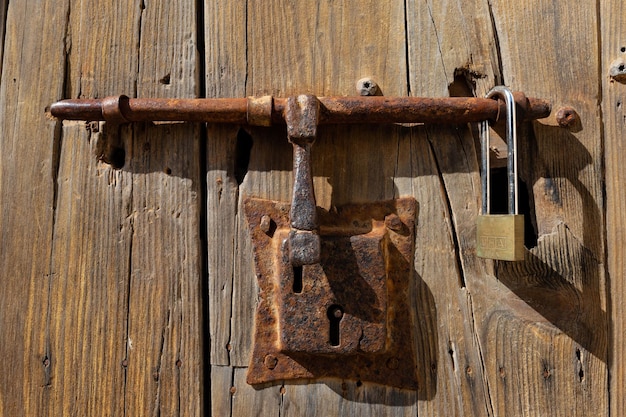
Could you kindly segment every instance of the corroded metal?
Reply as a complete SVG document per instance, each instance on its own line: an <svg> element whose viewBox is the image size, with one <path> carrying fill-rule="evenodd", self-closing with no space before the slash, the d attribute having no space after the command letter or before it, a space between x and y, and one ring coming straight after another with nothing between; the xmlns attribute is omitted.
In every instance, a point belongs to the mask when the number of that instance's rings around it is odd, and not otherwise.
<svg viewBox="0 0 626 417"><path fill-rule="evenodd" d="M312 231L317 229L317 221L316 204L313 186L313 179L311 163L311 146L316 139L317 125L319 118L319 101L313 96L302 96L289 98L286 115L288 139L293 144L293 172L294 182L292 198L291 223L292 229Z"/></svg>
<svg viewBox="0 0 626 417"><path fill-rule="evenodd" d="M266 97L262 99L230 98L186 99L142 98L129 98L125 96L119 96L112 99L67 99L51 104L50 113L59 119L96 121L107 120L110 109L105 109L107 103L118 102L116 112L129 122L152 121L181 121L261 125L278 124L286 124L286 111L288 99ZM320 107L319 124L363 123L445 123L458 124L488 120L495 120L506 111L504 102L486 98L449 97L445 98L397 97L360 97L319 97ZM526 97L522 92L515 92L514 96L520 120L532 120L547 117L551 110L549 102L545 100Z"/></svg>
<svg viewBox="0 0 626 417"><path fill-rule="evenodd" d="M580 117L574 107L566 106L559 109L556 114L556 119L559 126L563 128L572 129L576 129L581 127L581 121Z"/></svg>
<svg viewBox="0 0 626 417"><path fill-rule="evenodd" d="M289 379L330 377L373 382L385 385L415 390L418 386L412 333L415 329L414 314L411 306L413 282L414 234L417 204L413 197L394 200L336 207L330 212L317 208L321 243L321 256L318 264L295 267L290 263L287 243L291 228L289 203L258 199L245 199L244 209L254 250L254 259L260 294L256 317L254 346L247 379L253 385ZM266 232L267 217L277 226L270 233ZM337 339L333 344L333 325Z"/></svg>
<svg viewBox="0 0 626 417"><path fill-rule="evenodd" d="M291 229L288 238L287 250L291 265L295 266L310 265L320 262L320 239L317 232L318 224L311 163L311 148L316 138L319 115L319 102L315 96L307 95L301 95L289 98L285 115L287 126L288 139L293 146L293 179L292 202L290 214Z"/></svg>
<svg viewBox="0 0 626 417"><path fill-rule="evenodd" d="M103 116L107 121L112 122L119 124L123 124L130 122L125 117L121 109L120 102L124 102L128 100L128 96L112 96L106 98L102 100L102 112Z"/></svg>
<svg viewBox="0 0 626 417"><path fill-rule="evenodd" d="M252 126L271 126L272 122L271 120L273 105L273 96L262 96L260 97L248 97L247 102L247 123Z"/></svg>

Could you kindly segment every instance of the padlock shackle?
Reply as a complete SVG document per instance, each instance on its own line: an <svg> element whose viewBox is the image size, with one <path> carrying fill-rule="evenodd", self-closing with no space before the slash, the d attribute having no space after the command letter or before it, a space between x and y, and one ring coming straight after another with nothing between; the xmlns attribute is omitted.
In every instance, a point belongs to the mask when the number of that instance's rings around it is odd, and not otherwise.
<svg viewBox="0 0 626 417"><path fill-rule="evenodd" d="M485 215L490 213L490 160L489 153L490 149L489 130L489 126L488 121L483 121L479 123L481 147L481 186L482 210L482 214Z"/></svg>
<svg viewBox="0 0 626 417"><path fill-rule="evenodd" d="M518 214L518 180L517 141L517 122L515 106L515 101L511 90L504 86L496 86L487 93L486 98L492 98L497 95L505 101L506 109L506 126L507 148L508 200L508 214ZM483 121L480 126L481 144L481 181L483 201L482 202L482 210L483 214L490 214L490 183L489 130L488 121Z"/></svg>

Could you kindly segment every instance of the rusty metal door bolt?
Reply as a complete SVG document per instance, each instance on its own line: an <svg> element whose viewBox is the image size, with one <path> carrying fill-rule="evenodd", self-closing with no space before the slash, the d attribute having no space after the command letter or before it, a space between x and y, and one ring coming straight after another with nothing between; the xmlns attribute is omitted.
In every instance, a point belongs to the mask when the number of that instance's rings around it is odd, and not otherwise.
<svg viewBox="0 0 626 417"><path fill-rule="evenodd" d="M119 96L102 99L69 99L53 103L50 108L52 116L66 120L111 121L118 122L165 121L178 121L224 123L258 126L266 126L287 123L288 98L274 98L270 96L241 98L185 99L133 98ZM504 102L491 99L456 97L440 98L360 96L356 97L318 97L319 105L318 124L417 123L446 123L459 124L489 120L495 120L506 111ZM517 91L514 95L519 120L532 120L547 117L551 112L550 104L545 100L528 97Z"/></svg>
<svg viewBox="0 0 626 417"><path fill-rule="evenodd" d="M247 380L250 385L299 378L335 377L369 381L412 390L418 389L412 333L414 329L411 310L415 223L418 203L412 198L338 207L331 213L316 207L311 158L311 150L320 124L358 123L440 123L457 124L497 119L506 113L505 102L483 98L433 98L365 96L359 97L317 97L310 94L287 98L259 97L224 99L133 99L123 96L85 100L64 100L53 104L50 110L52 115L61 119L84 120L103 120L117 124L144 121L179 121L225 123L259 126L287 124L288 141L293 145L293 187L291 203L245 198L244 210L251 236L260 295L255 322L255 339ZM514 93L518 120L530 120L549 116L551 106L544 100L528 98L522 93ZM375 83L362 81L362 94L374 94Z"/></svg>
<svg viewBox="0 0 626 417"><path fill-rule="evenodd" d="M126 96L108 97L103 99L63 100L52 105L50 110L52 115L61 119L104 120L117 124L140 121L185 121L231 123L261 126L283 123L287 125L288 137L293 146L293 170L294 180L291 210L290 259L294 267L319 263L320 248L311 162L311 147L316 137L318 124L353 123L465 123L498 118L500 114L505 114L504 104L496 100L476 98L356 97L316 97L311 94L283 99L274 98L270 96L224 99L131 99ZM546 117L550 112L550 105L544 100L528 98L522 93L515 93L515 101L521 116L527 119ZM367 88L374 88L375 84L367 80ZM366 81L360 80L364 89Z"/></svg>

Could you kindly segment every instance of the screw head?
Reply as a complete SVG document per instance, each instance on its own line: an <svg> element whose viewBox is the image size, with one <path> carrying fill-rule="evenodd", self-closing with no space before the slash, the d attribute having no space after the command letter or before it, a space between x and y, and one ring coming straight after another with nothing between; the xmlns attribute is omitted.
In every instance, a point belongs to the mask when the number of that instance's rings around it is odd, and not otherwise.
<svg viewBox="0 0 626 417"><path fill-rule="evenodd" d="M271 222L272 222L271 218L267 215L263 215L260 221L260 222L259 226L262 231L267 234L270 232L271 228Z"/></svg>
<svg viewBox="0 0 626 417"><path fill-rule="evenodd" d="M264 364L268 369L272 370L276 367L278 362L278 358L273 355L269 354L265 356L264 360Z"/></svg>
<svg viewBox="0 0 626 417"><path fill-rule="evenodd" d="M362 96L375 96L378 92L378 85L371 78L367 77L361 79L357 81L356 85L357 93Z"/></svg>

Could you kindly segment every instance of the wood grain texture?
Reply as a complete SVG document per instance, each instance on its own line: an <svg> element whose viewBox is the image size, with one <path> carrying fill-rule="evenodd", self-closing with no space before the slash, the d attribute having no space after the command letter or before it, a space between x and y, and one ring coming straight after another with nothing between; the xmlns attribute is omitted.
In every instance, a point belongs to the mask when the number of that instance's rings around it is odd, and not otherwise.
<svg viewBox="0 0 626 417"><path fill-rule="evenodd" d="M608 312L611 325L609 342L610 386L610 415L615 416L626 414L626 374L623 364L626 356L626 311L623 296L625 289L626 264L624 260L624 242L626 242L626 197L623 186L626 176L623 141L626 135L626 84L609 78L610 67L626 62L626 8L623 3L615 1L600 2L600 38L601 42L600 59L600 75L602 94L602 113L604 133L604 146L606 193L607 267L609 279L608 289L610 296Z"/></svg>
<svg viewBox="0 0 626 417"><path fill-rule="evenodd" d="M0 0L1 65L0 90L0 337L0 416L121 415L440 416L618 416L626 414L624 356L623 260L625 210L622 138L626 134L625 85L607 75L616 58L626 60L625 7L616 1L548 2L394 0L214 1L192 0L143 0L100 2L93 0ZM290 201L292 182L292 152L284 128L247 128L182 124L136 124L118 129L104 123L57 122L46 117L44 108L56 99L101 97L119 93L144 97L239 97L268 94L354 95L356 79L371 75L386 96L481 96L498 83L553 102L554 110L571 105L581 117L580 127L560 128L553 117L520 126L520 163L528 221L534 233L524 262L513 264L476 259L475 222L480 206L476 128L464 126L322 126L312 154L317 204L327 209L340 204L413 196L419 205L414 271L416 327L414 338L420 388L413 392L341 379L289 382L253 388L245 383L259 294L241 201L248 196ZM95 157L110 145L125 149L122 167L115 169ZM208 319L210 346L204 345L203 320ZM203 259L206 255L209 282L203 287Z"/></svg>
<svg viewBox="0 0 626 417"><path fill-rule="evenodd" d="M198 416L202 413L204 391L202 329L203 304L201 280L200 212L201 208L200 130L198 125L134 125L132 147L128 153L128 170L133 173L132 196L132 251L130 255L128 337L134 343L134 349L128 349L127 392L126 411L128 415L160 415ZM145 3L142 10L138 68L137 97L196 97L199 86L197 67L196 1L191 0Z"/></svg>
<svg viewBox="0 0 626 417"><path fill-rule="evenodd" d="M59 165L58 198L53 239L53 280L50 291L51 391L55 396L44 407L52 415L144 415L148 414L199 415L203 404L202 373L199 208L199 158L199 130L191 125L162 126L136 125L119 129L101 124L89 134L81 123L69 123L64 126ZM73 41L68 48L66 94L72 97L100 97L112 94L175 96L194 97L197 86L195 47L195 2L186 1L147 5L141 2L124 2L98 7L91 2L77 1L70 5L68 37ZM113 142L119 132L118 145L126 150L124 168L116 170L96 159L96 150L104 140ZM83 29L84 21L93 22L89 31Z"/></svg>
<svg viewBox="0 0 626 417"><path fill-rule="evenodd" d="M358 79L370 75L377 81L386 95L403 95L407 94L404 25L404 5L400 2L388 5L370 1L350 2L252 2L244 9L230 4L224 8L208 5L207 16L213 24L206 23L207 74L207 95L220 91L237 96L271 94L278 96L306 93L321 95L352 95L356 93L355 84ZM211 311L212 363L236 366L235 372L244 375L249 361L258 289L251 259L252 252L245 222L238 208L244 195L288 201L291 195L292 151L283 128L247 129L253 144L246 170L241 166L235 132L210 128L208 160L208 231L221 245L209 248L209 268L211 281ZM399 131L380 128L342 127L323 129L313 149L315 183L318 205L326 207L347 202L378 200L398 196L393 180L398 151ZM287 384L285 396L292 395L293 401L307 400L308 410L319 410L318 416L341 404L350 404L330 390L322 388L320 395L304 386ZM376 401L386 405L394 395L363 387L360 402ZM254 402L272 403L277 386L255 391ZM238 25L232 34L222 35L217 29L230 21L246 23L246 33ZM409 395L402 411L415 415L415 394ZM247 409L237 407L238 386L234 397L233 416ZM390 144L382 153L379 141L383 134ZM377 23L362 31L361 22L371 20ZM241 56L245 57L245 78L241 72ZM366 410L369 406L362 404L352 410ZM236 179L235 171L247 174ZM289 414L294 415L294 402ZM234 231L235 243L230 243Z"/></svg>
<svg viewBox="0 0 626 417"><path fill-rule="evenodd" d="M279 416L282 403L282 390L280 386L275 386L267 388L263 390L257 390L246 383L246 377L247 369L243 368L233 368L233 383L230 392L232 396L232 404L231 415L238 416L253 416L257 417L270 416Z"/></svg>
<svg viewBox="0 0 626 417"><path fill-rule="evenodd" d="M352 417L363 416L415 416L416 392L398 390L374 384L365 383L358 385L351 381L334 380L321 383L314 381L302 381L298 384L286 384L281 409L281 416L301 416L305 415L348 416ZM323 397L327 401L322 401L318 399ZM329 398L337 398L330 402Z"/></svg>
<svg viewBox="0 0 626 417"><path fill-rule="evenodd" d="M597 71L595 63L570 50L564 49L561 41L572 28L577 28L581 43L595 49L595 16L581 10L594 10L589 4L578 10L551 10L493 1L493 9L468 2L434 4L414 3L414 13L423 24L412 40L416 66L411 65L412 93L418 95L459 91L459 81L467 94L483 95L491 86L503 81L514 89L551 100L558 108L563 97L577 97L576 106L589 116L578 138L562 130L536 123L533 130L523 129L520 134L522 178L530 187L531 220L540 237L537 247L530 252L525 262L517 265L501 263L493 271L491 262L477 260L474 252L479 183L475 141L469 131L432 127L426 132L445 191L457 261L468 305L461 315L467 322L465 341L471 341L468 365L465 369L468 384L452 395L459 400L460 411L498 415L532 415L537 412L548 415L586 415L593 409L606 411L606 320L601 259L602 247L602 220L601 171L597 163L600 156L599 120L594 110L597 93ZM549 50L558 50L558 64L545 58L545 51L535 47L539 43ZM546 16L558 16L563 21L552 26L544 24ZM471 365L471 354L477 354L479 369ZM434 69L427 73L422 66L434 61ZM569 201L557 201L552 197L555 192ZM463 394L481 387L483 392L473 395ZM442 292L433 286L434 297L442 297ZM574 74L556 69L574 67ZM598 390L587 389L589 383L599 386ZM547 192L552 192L550 204L546 204ZM567 147L572 152L565 157L562 150ZM433 25L430 32L424 30L428 22ZM446 395L445 388L436 395ZM541 383L547 388L538 392ZM454 403L452 398L441 403ZM473 29L484 33L479 37Z"/></svg>
<svg viewBox="0 0 626 417"><path fill-rule="evenodd" d="M54 4L37 1L12 2L7 14L0 96L0 186L0 246L0 333L2 338L0 353L4 359L0 368L0 415L45 415L46 405L55 392L51 389L49 319L50 287L55 277L51 267L52 236L54 224L54 211L56 202L55 187L57 171L57 153L61 134L59 124L45 117L44 108L51 102L63 96L63 82L66 18L69 3L61 1ZM46 71L33 71L33 68L46 68ZM23 24L28 20L29 26Z"/></svg>
<svg viewBox="0 0 626 417"><path fill-rule="evenodd" d="M420 204L420 216L416 240L416 270L421 278L423 316L430 319L420 330L430 336L422 350L428 353L422 366L430 370L427 400L419 404L420 415L492 415L493 409L485 374L482 347L477 334L473 291L469 290L470 280L482 279L485 274L485 264L473 260L475 221L480 203L477 157L473 137L465 126L434 126L412 130L410 147L400 154L407 155L398 165ZM408 2L407 9L411 95L420 96L473 95L477 89L486 91L499 75L492 58L495 54L491 48L493 33L486 3L465 1L441 2Z"/></svg>
<svg viewBox="0 0 626 417"><path fill-rule="evenodd" d="M596 1L579 2L573 7L557 3L541 3L532 8L495 0L492 11L497 29L505 82L514 88L551 100L555 111L566 105L575 108L581 119L581 126L571 130L555 127L554 118L533 123L521 150L522 179L527 184L538 241L523 264L502 266L495 272L499 279L523 304L509 313L495 314L486 309L487 338L505 346L512 341L508 331L499 335L493 319L522 334L516 348L524 362L524 385L510 384L501 378L498 363L486 366L492 381L501 381L492 392L495 402L504 413L522 409L529 416L526 403L533 401L535 412L554 415L608 415L608 325L605 272L602 121L599 109L600 86L599 81L599 19ZM537 396L541 382L546 382L545 389ZM530 320L534 311L540 316ZM509 375L513 367L504 371Z"/></svg>
<svg viewBox="0 0 626 417"><path fill-rule="evenodd" d="M96 161L96 150L104 138L103 130L117 132L108 126L94 124L91 136L83 123L65 123L63 129L59 158L57 202L54 225L52 270L54 278L50 288L50 371L54 396L43 408L52 415L85 414L122 415L125 409L127 335L130 255L133 230L130 220L132 197L132 175ZM136 80L136 47L140 9L129 3L124 7L95 7L92 3L73 1L67 12L67 50L64 95L72 97L99 97L124 91L134 91ZM92 31L84 32L81 28L82 22L93 22ZM128 137L130 129L126 128L120 134Z"/></svg>
<svg viewBox="0 0 626 417"><path fill-rule="evenodd" d="M231 389L233 386L234 368L229 366L211 366L210 370L211 388L210 394L211 396L211 408L209 416L227 416L231 415L232 405L232 393Z"/></svg>
<svg viewBox="0 0 626 417"><path fill-rule="evenodd" d="M238 255L237 244L239 179L235 174L238 128L212 125L208 127L206 160L207 170L206 176L207 190L207 238L210 243L208 253L209 292L210 360L212 365L230 365L231 335L231 321L233 304L234 266ZM247 64L246 25L246 2L205 2L204 24L205 38L206 97L246 97Z"/></svg>

